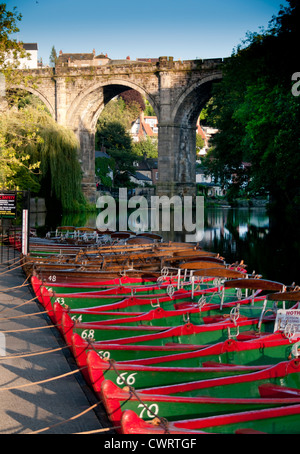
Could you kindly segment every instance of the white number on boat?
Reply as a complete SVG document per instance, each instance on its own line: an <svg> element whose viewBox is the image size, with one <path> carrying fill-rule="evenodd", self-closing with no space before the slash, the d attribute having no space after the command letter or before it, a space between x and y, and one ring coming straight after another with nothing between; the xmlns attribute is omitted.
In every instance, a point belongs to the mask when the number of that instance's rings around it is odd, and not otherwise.
<svg viewBox="0 0 300 454"><path fill-rule="evenodd" d="M138 408L142 407L142 409L139 416L140 416L141 419L143 419L145 411L148 418L153 418L158 415L159 409L159 408L157 404L152 404L148 407L147 408L143 405L145 404L140 404L139 403Z"/></svg>
<svg viewBox="0 0 300 454"><path fill-rule="evenodd" d="M106 359L107 361L110 357L110 352L108 351L99 351L98 354L99 355L101 359Z"/></svg>
<svg viewBox="0 0 300 454"><path fill-rule="evenodd" d="M120 385L126 384L129 385L133 385L135 382L135 378L134 376L138 373L133 373L128 375L128 377L125 376L129 373L125 372L119 375L116 381L117 384Z"/></svg>
<svg viewBox="0 0 300 454"><path fill-rule="evenodd" d="M94 338L94 330L83 330L81 334L81 338L85 339L87 338L91 339Z"/></svg>
<svg viewBox="0 0 300 454"><path fill-rule="evenodd" d="M52 275L54 276L50 275L48 279L53 282L57 281L56 280L56 275Z"/></svg>
<svg viewBox="0 0 300 454"><path fill-rule="evenodd" d="M78 316L74 315L71 317L72 322L73 321L81 322L82 320L82 315Z"/></svg>
<svg viewBox="0 0 300 454"><path fill-rule="evenodd" d="M55 302L57 302L61 305L64 306L65 305L65 301L63 297L59 297L57 298L56 298Z"/></svg>

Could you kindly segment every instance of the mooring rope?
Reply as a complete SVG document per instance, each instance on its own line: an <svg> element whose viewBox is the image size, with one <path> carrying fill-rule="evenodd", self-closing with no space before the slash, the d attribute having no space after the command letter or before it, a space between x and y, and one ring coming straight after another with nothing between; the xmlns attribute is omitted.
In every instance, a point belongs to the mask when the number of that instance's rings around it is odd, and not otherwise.
<svg viewBox="0 0 300 454"><path fill-rule="evenodd" d="M132 395L134 395L136 399L140 402L140 404L144 406L148 413L148 414L152 414L155 419L160 422L160 423L164 428L165 433L169 435L168 423L167 419L156 415L141 399L137 393L136 394L135 388L130 385L128 385L127 380L127 378L121 377L121 376L118 370L115 365L115 360L111 359L107 360L109 364L109 368L105 371L103 372L103 376L109 369L113 368L113 369L118 377L122 379L123 383L127 386L122 390L129 392L129 397L119 406L121 407L128 401L131 399ZM94 347L94 346L92 342L88 340L88 342L94 352L95 351L102 358L102 354L98 352L97 351Z"/></svg>
<svg viewBox="0 0 300 454"><path fill-rule="evenodd" d="M0 322L2 321L6 321L6 320L22 318L31 316L33 315L46 314L48 313L47 309L46 311L40 311L33 313L20 315L16 316L4 317L0 317Z"/></svg>
<svg viewBox="0 0 300 454"><path fill-rule="evenodd" d="M0 391L16 390L19 389L28 387L42 384L57 380L80 372L88 366L84 366L83 368L77 369L73 371L68 372L64 374L46 379L28 383L21 385L10 387L0 387Z"/></svg>
<svg viewBox="0 0 300 454"><path fill-rule="evenodd" d="M40 327L26 328L14 330L8 330L2 331L0 332L4 334L11 333L19 332L32 331L44 329L47 329L59 326L61 325L55 325L53 324L51 325L42 326Z"/></svg>
<svg viewBox="0 0 300 454"><path fill-rule="evenodd" d="M42 355L54 352L60 351L64 349L72 347L68 344L67 344L64 346L53 349L49 349L41 351L32 352L28 352L18 353L10 355L0 356L0 360L12 359L19 358L25 358L29 357Z"/></svg>
<svg viewBox="0 0 300 454"><path fill-rule="evenodd" d="M111 428L105 428L96 430L88 431L84 432L74 433L74 435L81 435L92 434L101 433L117 429L121 428L121 426L115 426Z"/></svg>
<svg viewBox="0 0 300 454"><path fill-rule="evenodd" d="M7 270L0 273L0 276L5 274L11 271L13 271L23 266L23 264L19 265L13 268L11 268Z"/></svg>
<svg viewBox="0 0 300 454"><path fill-rule="evenodd" d="M37 434L51 429L59 426L68 422L73 421L86 414L90 411L95 409L98 405L102 403L103 402L99 401L97 403L91 406L85 410L63 421L61 421L52 425L36 431L29 433L32 434ZM104 431L111 430L111 428L107 429L100 429L101 431L103 430Z"/></svg>
<svg viewBox="0 0 300 454"><path fill-rule="evenodd" d="M6 289L2 289L1 288L0 293L4 293L8 291L14 290L18 288L22 288L22 287L30 285L30 283L24 283L22 284L17 286L5 288Z"/></svg>
<svg viewBox="0 0 300 454"><path fill-rule="evenodd" d="M15 306L11 307L7 307L3 309L0 313L2 314L4 312L8 310L11 310L21 307L26 304L34 301L39 298L36 296L29 300L25 301L24 301L21 303Z"/></svg>

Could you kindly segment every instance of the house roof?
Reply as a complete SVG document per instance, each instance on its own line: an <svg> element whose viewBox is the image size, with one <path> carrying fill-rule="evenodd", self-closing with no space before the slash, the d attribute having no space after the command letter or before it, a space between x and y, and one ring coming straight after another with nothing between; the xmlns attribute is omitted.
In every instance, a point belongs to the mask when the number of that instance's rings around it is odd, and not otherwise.
<svg viewBox="0 0 300 454"><path fill-rule="evenodd" d="M152 180L150 178L143 174L137 171L133 174L132 172L131 174L132 176L139 180L149 181L152 182Z"/></svg>
<svg viewBox="0 0 300 454"><path fill-rule="evenodd" d="M110 158L110 156L104 151L95 151L95 158Z"/></svg>
<svg viewBox="0 0 300 454"><path fill-rule="evenodd" d="M38 50L38 44L36 43L23 43L22 45L25 50Z"/></svg>
<svg viewBox="0 0 300 454"><path fill-rule="evenodd" d="M140 170L148 170L157 169L158 167L158 160L155 158L147 158L140 161L138 163L137 168Z"/></svg>

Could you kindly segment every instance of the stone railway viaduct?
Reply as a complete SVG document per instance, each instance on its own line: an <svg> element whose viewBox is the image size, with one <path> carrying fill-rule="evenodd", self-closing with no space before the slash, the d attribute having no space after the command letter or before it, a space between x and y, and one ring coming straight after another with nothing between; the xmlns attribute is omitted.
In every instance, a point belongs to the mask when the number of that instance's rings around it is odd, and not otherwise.
<svg viewBox="0 0 300 454"><path fill-rule="evenodd" d="M157 195L191 195L195 193L195 157L196 123L201 110L210 98L212 84L222 78L222 59L217 59L182 61L174 61L172 57L160 57L156 63L132 62L99 66L79 67L59 66L33 70L23 70L23 74L32 76L32 82L17 86L37 95L44 103L57 123L73 130L79 139L80 147L80 157L83 174L82 185L85 196L90 202L94 202L96 197L95 174L95 134L98 117L105 106L113 97L130 88L136 90L150 102L158 118L158 182L156 188Z"/></svg>

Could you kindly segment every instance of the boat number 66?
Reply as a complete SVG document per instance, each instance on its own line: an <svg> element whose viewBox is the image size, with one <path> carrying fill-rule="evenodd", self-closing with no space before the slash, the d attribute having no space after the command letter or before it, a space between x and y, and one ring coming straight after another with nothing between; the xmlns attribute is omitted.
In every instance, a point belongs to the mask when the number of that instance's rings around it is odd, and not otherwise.
<svg viewBox="0 0 300 454"><path fill-rule="evenodd" d="M117 384L120 385L126 384L129 385L133 385L135 382L135 378L134 376L138 373L134 373L127 375L129 373L125 372L119 375L116 381Z"/></svg>

